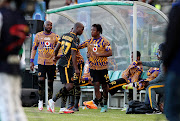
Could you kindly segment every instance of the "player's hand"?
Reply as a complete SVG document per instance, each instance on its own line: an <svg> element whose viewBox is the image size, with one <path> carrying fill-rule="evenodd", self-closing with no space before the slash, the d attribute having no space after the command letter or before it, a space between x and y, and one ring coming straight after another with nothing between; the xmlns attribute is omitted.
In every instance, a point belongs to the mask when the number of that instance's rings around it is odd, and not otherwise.
<svg viewBox="0 0 180 121"><path fill-rule="evenodd" d="M84 81L85 81L85 78L82 78L79 80Z"/></svg>
<svg viewBox="0 0 180 121"><path fill-rule="evenodd" d="M137 61L137 65L142 65L142 61Z"/></svg>
<svg viewBox="0 0 180 121"><path fill-rule="evenodd" d="M149 84L150 86L149 82L146 82L145 84L146 88Z"/></svg>
<svg viewBox="0 0 180 121"><path fill-rule="evenodd" d="M76 69L75 72L77 76L80 76L80 73L79 69Z"/></svg>
<svg viewBox="0 0 180 121"><path fill-rule="evenodd" d="M57 56L54 56L53 61L56 62L57 62L58 58Z"/></svg>
<svg viewBox="0 0 180 121"><path fill-rule="evenodd" d="M34 71L34 63L32 62L30 62L30 70L33 71Z"/></svg>
<svg viewBox="0 0 180 121"><path fill-rule="evenodd" d="M92 85L93 87L94 85L90 79L88 82L88 83Z"/></svg>

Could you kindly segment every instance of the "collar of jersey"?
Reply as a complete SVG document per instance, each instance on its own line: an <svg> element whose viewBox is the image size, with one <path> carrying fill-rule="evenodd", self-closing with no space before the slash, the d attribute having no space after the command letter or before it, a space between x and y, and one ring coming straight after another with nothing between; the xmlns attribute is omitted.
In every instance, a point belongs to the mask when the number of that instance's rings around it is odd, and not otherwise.
<svg viewBox="0 0 180 121"><path fill-rule="evenodd" d="M71 32L69 33L76 35L75 33Z"/></svg>
<svg viewBox="0 0 180 121"><path fill-rule="evenodd" d="M101 39L101 35L98 39L95 39L93 36L93 40L96 40L96 41L100 39Z"/></svg>
<svg viewBox="0 0 180 121"><path fill-rule="evenodd" d="M45 34L44 30L43 33L43 34L48 35L49 35L53 32L48 33L50 34Z"/></svg>

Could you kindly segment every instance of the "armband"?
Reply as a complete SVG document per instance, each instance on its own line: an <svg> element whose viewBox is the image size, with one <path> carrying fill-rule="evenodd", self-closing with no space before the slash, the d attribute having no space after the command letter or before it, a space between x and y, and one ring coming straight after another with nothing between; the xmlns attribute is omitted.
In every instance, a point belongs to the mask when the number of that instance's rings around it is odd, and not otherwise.
<svg viewBox="0 0 180 121"><path fill-rule="evenodd" d="M33 62L34 60L35 59L30 59L30 62Z"/></svg>
<svg viewBox="0 0 180 121"><path fill-rule="evenodd" d="M87 78L86 76L85 81L89 81L88 76Z"/></svg>

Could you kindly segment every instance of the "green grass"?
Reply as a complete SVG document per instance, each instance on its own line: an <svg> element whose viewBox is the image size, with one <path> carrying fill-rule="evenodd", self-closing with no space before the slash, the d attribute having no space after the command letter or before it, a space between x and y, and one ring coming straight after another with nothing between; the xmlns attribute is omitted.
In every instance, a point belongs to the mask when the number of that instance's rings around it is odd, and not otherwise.
<svg viewBox="0 0 180 121"><path fill-rule="evenodd" d="M104 113L100 113L100 109L85 109L87 110L80 109L80 111L73 114L58 114L59 109L57 106L55 110L57 112L53 113L49 112L45 110L46 108L42 111L38 111L37 107L25 107L24 109L26 114L28 118L28 121L167 121L164 115L162 114L151 115L141 114L126 114L125 111L122 111L118 109L109 109L108 112Z"/></svg>

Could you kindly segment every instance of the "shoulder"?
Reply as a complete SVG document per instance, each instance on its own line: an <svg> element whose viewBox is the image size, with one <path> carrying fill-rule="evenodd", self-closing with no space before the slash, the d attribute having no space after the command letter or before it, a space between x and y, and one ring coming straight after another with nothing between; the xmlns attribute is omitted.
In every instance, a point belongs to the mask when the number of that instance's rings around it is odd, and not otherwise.
<svg viewBox="0 0 180 121"><path fill-rule="evenodd" d="M43 31L39 32L35 35L38 36L43 35Z"/></svg>
<svg viewBox="0 0 180 121"><path fill-rule="evenodd" d="M109 43L109 40L104 37L101 37L104 41L105 42Z"/></svg>
<svg viewBox="0 0 180 121"><path fill-rule="evenodd" d="M52 35L56 36L59 35L53 32L51 32Z"/></svg>

